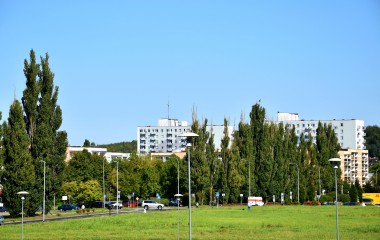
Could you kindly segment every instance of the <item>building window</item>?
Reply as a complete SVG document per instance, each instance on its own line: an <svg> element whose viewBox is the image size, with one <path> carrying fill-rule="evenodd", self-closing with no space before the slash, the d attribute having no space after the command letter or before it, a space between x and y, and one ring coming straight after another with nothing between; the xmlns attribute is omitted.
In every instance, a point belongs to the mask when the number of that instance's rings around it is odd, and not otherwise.
<svg viewBox="0 0 380 240"><path fill-rule="evenodd" d="M341 127L343 127L343 123L341 123Z"/></svg>

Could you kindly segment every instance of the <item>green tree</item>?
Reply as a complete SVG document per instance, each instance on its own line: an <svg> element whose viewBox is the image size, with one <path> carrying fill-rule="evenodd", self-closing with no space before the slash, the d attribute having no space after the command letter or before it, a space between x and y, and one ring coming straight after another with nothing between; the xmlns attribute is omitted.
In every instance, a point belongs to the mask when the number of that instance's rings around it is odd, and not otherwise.
<svg viewBox="0 0 380 240"><path fill-rule="evenodd" d="M3 166L4 166L4 154L3 137L3 127L1 123L0 125L0 168ZM0 172L1 170L0 180L2 179L3 169L0 169ZM2 112L0 112L0 122L2 119ZM0 198L2 194L3 193L0 193Z"/></svg>
<svg viewBox="0 0 380 240"><path fill-rule="evenodd" d="M35 214L36 210L30 203L34 201L28 199L34 199L40 196L36 190L36 181L33 163L29 150L29 141L23 117L23 113L21 105L16 99L10 107L8 122L3 124L4 132L4 136L3 140L5 152L4 166L5 170L2 180L4 187L4 201L12 218L16 216L21 212L21 200L17 192L22 191L28 191L30 195L26 198L25 205L25 210L27 215L32 216Z"/></svg>
<svg viewBox="0 0 380 240"><path fill-rule="evenodd" d="M349 194L351 203L352 202L357 202L358 200L358 193L357 189L354 184L351 184Z"/></svg>
<svg viewBox="0 0 380 240"><path fill-rule="evenodd" d="M378 125L374 125L372 126L367 126L365 130L366 136L366 141L365 146L366 144L366 149L368 149L368 153L370 157L380 157L380 127L376 126Z"/></svg>
<svg viewBox="0 0 380 240"><path fill-rule="evenodd" d="M59 195L57 196L70 196L70 201L75 202L77 202L77 195L79 191L79 187L77 182L76 181L73 181L69 182L63 182L59 192Z"/></svg>
<svg viewBox="0 0 380 240"><path fill-rule="evenodd" d="M214 139L213 129L211 129L209 138L206 147L206 160L208 165L209 171L208 169L209 181L209 199L210 205L213 198L215 191L216 183L218 180L219 173L221 166L220 162L218 158L218 153L215 148Z"/></svg>
<svg viewBox="0 0 380 240"><path fill-rule="evenodd" d="M31 149L34 145L34 139L36 131L37 126L38 112L38 99L40 92L40 86L39 82L37 78L40 70L40 65L36 61L35 53L32 48L30 52L30 58L29 63L25 58L24 63L24 73L26 80L26 87L23 92L22 101L23 107L25 114L25 118L26 128L29 138Z"/></svg>
<svg viewBox="0 0 380 240"><path fill-rule="evenodd" d="M225 201L227 202L231 202L230 197L231 196L230 189L228 184L228 180L230 177L230 161L232 157L231 152L229 148L230 140L230 136L228 135L228 131L226 125L227 125L227 121L225 118L224 123L224 133L223 137L221 141L221 161L222 165L219 174L218 188L226 195L225 197Z"/></svg>
<svg viewBox="0 0 380 240"><path fill-rule="evenodd" d="M71 160L69 161L64 173L65 178L65 182L77 181L78 182L85 182L91 180L96 180L101 183L103 179L103 165L106 177L111 171L111 168L108 162L102 156L94 155L90 154L87 150L82 150L84 151L75 153Z"/></svg>
<svg viewBox="0 0 380 240"><path fill-rule="evenodd" d="M75 201L79 203L84 203L88 205L93 201L102 199L102 188L98 181L96 180L88 180L90 181L80 182L78 187L78 191L74 198Z"/></svg>
<svg viewBox="0 0 380 240"><path fill-rule="evenodd" d="M255 176L254 174L255 164L253 160L253 153L252 134L251 130L250 125L244 122L244 118L242 114L238 127L237 131L234 132L234 137L233 144L239 149L240 157L243 161L244 167L243 165L242 173L247 179L243 188L248 189L245 192L248 197L249 194L249 185L251 185L251 194L252 196L252 189L256 189L255 184Z"/></svg>
<svg viewBox="0 0 380 240"><path fill-rule="evenodd" d="M337 139L334 131L331 125L322 124L320 121L318 124L316 140L317 157L316 157L318 164L321 168L321 179L324 190L325 189L328 191L334 191L334 169L332 165L328 160L332 158L338 157L338 151L340 150L340 146ZM340 176L340 170L338 167L337 176Z"/></svg>
<svg viewBox="0 0 380 240"><path fill-rule="evenodd" d="M90 141L87 139L86 138L83 144L83 147L90 147L91 145Z"/></svg>
<svg viewBox="0 0 380 240"><path fill-rule="evenodd" d="M270 173L271 164L273 164L273 158L268 158L270 153L269 128L265 122L265 109L257 102L252 108L250 113L251 125L252 136L253 142L253 153L255 164L255 168L254 172L255 176L256 186L254 193L259 195L266 199L267 199L267 193L269 192L270 182Z"/></svg>
<svg viewBox="0 0 380 240"><path fill-rule="evenodd" d="M31 151L34 162L35 170L37 177L39 183L43 182L43 168L40 162L43 159L46 163L46 181L47 211L49 211L52 205L53 194L58 191L63 180L62 175L65 165L64 161L67 142L67 133L63 131L58 131L62 123L62 111L58 103L58 87L54 85L54 75L49 66L49 57L46 52L45 58L41 57L41 67L38 73L38 81L39 97L37 107L37 114L35 130L32 138L34 143L31 146ZM23 93L33 92L33 94L23 96L24 102L32 105L35 101L34 97L35 92L28 89L31 87L27 85L27 90ZM35 119L35 108L25 105L24 108L29 110L25 112L27 119ZM42 199L34 202L36 208L40 207ZM38 191L42 192L42 184L38 185ZM33 66L33 60L31 57L31 62L28 66ZM30 85L34 85L33 80Z"/></svg>

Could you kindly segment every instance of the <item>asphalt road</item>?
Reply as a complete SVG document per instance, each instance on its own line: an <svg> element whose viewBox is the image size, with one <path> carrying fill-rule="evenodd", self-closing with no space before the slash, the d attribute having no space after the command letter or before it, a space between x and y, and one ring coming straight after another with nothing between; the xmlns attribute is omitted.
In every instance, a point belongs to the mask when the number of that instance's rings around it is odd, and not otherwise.
<svg viewBox="0 0 380 240"><path fill-rule="evenodd" d="M117 214L116 210L112 210L111 212L93 213L86 213L68 216L64 216L50 217L49 218L45 217L45 222L50 221L55 221L71 219L76 219L87 218L104 216L111 215L115 215ZM129 214L138 212L142 212L145 210L141 208L136 208L138 209L134 209L131 211L127 211L119 210L119 214ZM6 221L2 224L4 225L21 224L21 220L19 221ZM28 220L24 220L24 224L29 223L42 222L42 216L41 219ZM165 208L162 210L170 210L170 208ZM150 211L157 211L159 210L150 209L152 210L147 210Z"/></svg>

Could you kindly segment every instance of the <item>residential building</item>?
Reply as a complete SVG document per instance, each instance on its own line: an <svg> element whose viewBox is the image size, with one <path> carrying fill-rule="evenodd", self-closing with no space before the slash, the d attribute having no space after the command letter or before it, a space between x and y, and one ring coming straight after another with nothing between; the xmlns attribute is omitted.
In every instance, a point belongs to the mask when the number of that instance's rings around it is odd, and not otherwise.
<svg viewBox="0 0 380 240"><path fill-rule="evenodd" d="M129 159L130 155L130 153L121 153L111 152L107 152L107 148L89 147L72 146L68 146L66 149L66 157L65 162L69 162L74 155L78 152L82 152L83 150L87 150L90 154L95 155L103 156L108 162L111 162L112 159L117 158Z"/></svg>
<svg viewBox="0 0 380 240"><path fill-rule="evenodd" d="M277 116L278 120L274 123L280 124L279 123L287 124L291 127L295 127L296 134L299 138L302 132L307 140L310 132L312 139L313 143L316 143L316 138L318 123L321 122L322 124L331 125L334 130L337 137L339 143L342 149L350 148L353 149L365 149L365 140L364 138L365 134L364 129L365 131L364 120L357 120L353 119L347 120L344 119L340 120L332 119L334 120L300 120L297 113L289 113L279 112Z"/></svg>
<svg viewBox="0 0 380 240"><path fill-rule="evenodd" d="M364 150L358 149L360 150L350 149L341 149L339 152L339 156L341 160L340 168L342 173L341 178L343 180L345 180L350 183L354 183L357 178L361 186L365 185L370 178L369 173L369 165L368 150Z"/></svg>
<svg viewBox="0 0 380 240"><path fill-rule="evenodd" d="M172 119L167 118L163 119L158 119L158 126L145 126L137 127L137 153L141 154L145 153L167 153L184 152L186 149L186 138L179 136L182 134L191 131L191 127L186 123L188 122L182 120L181 125L177 119ZM224 125L210 125L206 127L206 131L214 133L214 141L216 149L220 149L221 141L224 135ZM233 127L229 125L228 132L230 139L232 139Z"/></svg>

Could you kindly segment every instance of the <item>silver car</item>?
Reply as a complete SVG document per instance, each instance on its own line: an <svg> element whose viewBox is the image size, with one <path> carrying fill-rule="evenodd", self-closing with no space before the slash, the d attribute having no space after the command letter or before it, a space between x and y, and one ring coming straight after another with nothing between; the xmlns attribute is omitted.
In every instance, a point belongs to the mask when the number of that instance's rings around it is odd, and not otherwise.
<svg viewBox="0 0 380 240"><path fill-rule="evenodd" d="M154 209L162 210L162 209L164 206L164 204L159 203L153 200L144 200L141 205L143 208L147 210L151 208Z"/></svg>

